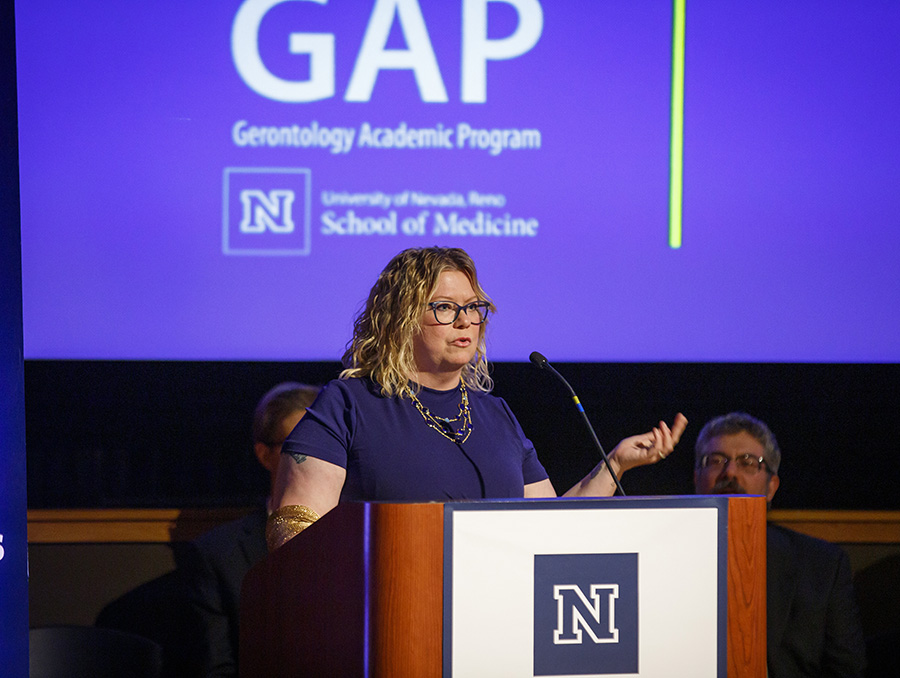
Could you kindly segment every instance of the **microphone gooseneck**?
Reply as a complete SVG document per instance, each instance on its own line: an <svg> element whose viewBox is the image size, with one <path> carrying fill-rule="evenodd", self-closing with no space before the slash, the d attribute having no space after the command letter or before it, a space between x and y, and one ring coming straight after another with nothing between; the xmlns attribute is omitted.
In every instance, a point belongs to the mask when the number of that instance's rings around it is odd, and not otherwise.
<svg viewBox="0 0 900 678"><path fill-rule="evenodd" d="M540 369L550 371L558 380L562 382L570 393L574 403L587 427L596 446L621 496L626 496L623 488L616 474L609 463L609 459L594 430L575 391L568 382L549 362L545 356L535 350L530 355L530 360L534 365Z"/></svg>

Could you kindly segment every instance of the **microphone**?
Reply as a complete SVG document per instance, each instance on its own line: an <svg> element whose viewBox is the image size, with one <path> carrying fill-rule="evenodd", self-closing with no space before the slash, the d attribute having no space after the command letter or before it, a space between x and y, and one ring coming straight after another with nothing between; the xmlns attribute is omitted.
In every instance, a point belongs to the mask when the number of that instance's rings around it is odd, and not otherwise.
<svg viewBox="0 0 900 678"><path fill-rule="evenodd" d="M548 362L547 358L537 351L530 353L530 360L538 369L547 370L557 377L565 386L570 393L576 407L580 413L605 464L620 494L625 497L625 492L616 474L609 463L609 459L594 430L575 391L563 376Z"/></svg>

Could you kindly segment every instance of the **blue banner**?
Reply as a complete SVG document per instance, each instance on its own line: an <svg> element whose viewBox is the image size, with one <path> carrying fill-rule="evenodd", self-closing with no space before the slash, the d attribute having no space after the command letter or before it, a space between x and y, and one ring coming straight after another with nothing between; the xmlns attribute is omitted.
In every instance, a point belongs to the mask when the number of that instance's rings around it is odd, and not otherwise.
<svg viewBox="0 0 900 678"><path fill-rule="evenodd" d="M14 63L15 47L12 3L3 3L0 9L0 93L0 183L0 675L25 676L28 672L27 544L22 313L18 178L16 132L17 128Z"/></svg>

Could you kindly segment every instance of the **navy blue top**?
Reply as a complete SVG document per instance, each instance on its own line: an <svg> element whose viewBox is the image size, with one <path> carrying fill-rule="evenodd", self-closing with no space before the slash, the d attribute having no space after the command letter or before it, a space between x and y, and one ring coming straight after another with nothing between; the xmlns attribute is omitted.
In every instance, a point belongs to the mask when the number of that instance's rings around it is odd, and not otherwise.
<svg viewBox="0 0 900 678"><path fill-rule="evenodd" d="M525 485L548 478L532 445L503 399L473 390L468 391L473 430L464 444L457 444L431 428L409 398L380 396L378 385L366 379L333 380L326 386L284 443L283 453L305 455L321 459L345 468L348 474L341 495L341 500L438 502L490 498L523 498ZM458 415L461 396L459 388L444 391L422 388L417 397L435 416L454 417Z"/></svg>

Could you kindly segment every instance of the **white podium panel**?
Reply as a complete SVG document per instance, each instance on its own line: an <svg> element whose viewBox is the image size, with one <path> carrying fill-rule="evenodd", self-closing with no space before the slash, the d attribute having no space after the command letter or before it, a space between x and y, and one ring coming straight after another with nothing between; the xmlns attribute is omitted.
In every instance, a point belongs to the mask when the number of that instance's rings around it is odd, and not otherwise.
<svg viewBox="0 0 900 678"><path fill-rule="evenodd" d="M445 516L444 675L451 678L578 676L669 678L674 676L725 677L726 621L725 598L727 534L727 500L712 498L698 506L697 498L618 499L525 501L446 505Z"/></svg>

